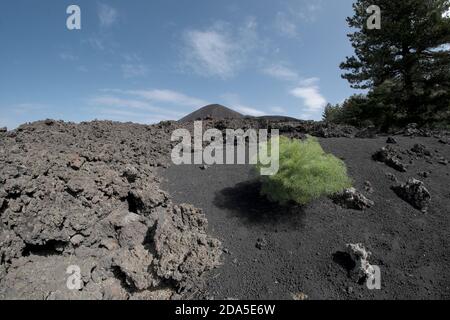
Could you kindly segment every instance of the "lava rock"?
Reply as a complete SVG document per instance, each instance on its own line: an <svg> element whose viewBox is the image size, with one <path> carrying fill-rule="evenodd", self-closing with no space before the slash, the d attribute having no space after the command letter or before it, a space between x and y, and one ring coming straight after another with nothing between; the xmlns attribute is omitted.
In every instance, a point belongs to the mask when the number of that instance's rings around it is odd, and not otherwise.
<svg viewBox="0 0 450 320"><path fill-rule="evenodd" d="M355 266L351 271L350 269L350 274L351 278L358 282L362 280L371 279L374 275L374 268L370 264L368 260L372 254L371 252L367 250L363 244L360 243L356 244L346 244L346 253L348 253L353 262Z"/></svg>
<svg viewBox="0 0 450 320"><path fill-rule="evenodd" d="M392 137L388 137L386 141L386 143L391 144L397 144L397 141Z"/></svg>
<svg viewBox="0 0 450 320"><path fill-rule="evenodd" d="M79 170L81 168L85 161L85 159L76 154L71 156L68 163L69 167L70 167L75 170Z"/></svg>
<svg viewBox="0 0 450 320"><path fill-rule="evenodd" d="M340 193L333 196L333 201L338 204L346 208L358 210L363 210L369 208L374 205L374 202L366 198L363 194L359 192L354 188L349 188Z"/></svg>
<svg viewBox="0 0 450 320"><path fill-rule="evenodd" d="M415 136L430 137L433 135L431 131L426 129L419 129L418 124L414 123L410 123L412 124L408 124L405 130L403 130L403 134L410 137Z"/></svg>
<svg viewBox="0 0 450 320"><path fill-rule="evenodd" d="M405 136L411 136L419 134L421 132L417 129L418 125L415 123L412 123L408 124L404 131Z"/></svg>
<svg viewBox="0 0 450 320"><path fill-rule="evenodd" d="M266 246L267 248L268 243L266 239L264 238L259 238L259 240L258 238L255 246L260 250L263 250Z"/></svg>
<svg viewBox="0 0 450 320"><path fill-rule="evenodd" d="M109 278L102 283L103 288L103 299L106 300L125 300L129 299L129 295L122 287L119 280L114 278Z"/></svg>
<svg viewBox="0 0 450 320"><path fill-rule="evenodd" d="M390 146L387 146L382 148L373 155L372 157L375 161L382 162L398 171L402 172L406 172L407 170L407 166L403 164L400 160L400 156L397 151Z"/></svg>
<svg viewBox="0 0 450 320"><path fill-rule="evenodd" d="M424 172L420 172L417 174L423 178L427 178L431 175L431 171L422 171Z"/></svg>
<svg viewBox="0 0 450 320"><path fill-rule="evenodd" d="M355 135L356 138L359 138L372 139L377 137L378 129L377 130L375 126L370 126L366 128L361 130L357 133Z"/></svg>
<svg viewBox="0 0 450 320"><path fill-rule="evenodd" d="M8 131L6 134L6 135L8 138L12 138L13 139L17 137L17 133L14 129L14 131Z"/></svg>
<svg viewBox="0 0 450 320"><path fill-rule="evenodd" d="M414 179L415 178L410 178L407 183L396 186L391 187L397 195L417 209L421 210L423 212L427 212L429 206L431 201L431 196L429 192L424 185L422 181Z"/></svg>
<svg viewBox="0 0 450 320"><path fill-rule="evenodd" d="M386 173L386 177L390 180L394 182L398 182L398 180L396 176L394 174L390 173Z"/></svg>
<svg viewBox="0 0 450 320"><path fill-rule="evenodd" d="M156 168L170 163L171 146L170 135L180 125L174 122L164 127L116 123L109 121L96 121L77 124L50 120L25 124L18 129L6 133L6 139L0 139L0 299L53 299L57 298L116 299L151 298L168 298L177 290L198 289L201 285L204 272L218 266L222 252L220 242L206 233L207 220L200 210L185 206L175 207L168 194L160 189ZM68 265L78 265L82 268L83 291L64 291L66 278L57 276L65 273ZM170 294L157 294L163 282Z"/></svg>
<svg viewBox="0 0 450 320"><path fill-rule="evenodd" d="M74 246L78 246L83 242L84 238L82 235L78 234L74 236L70 239L70 241Z"/></svg>
<svg viewBox="0 0 450 320"><path fill-rule="evenodd" d="M373 193L374 191L372 185L370 181L365 181L364 183L364 187L365 191L369 193Z"/></svg>
<svg viewBox="0 0 450 320"><path fill-rule="evenodd" d="M297 292L299 293L295 293L291 295L293 300L300 301L308 300L308 295L302 292Z"/></svg>
<svg viewBox="0 0 450 320"><path fill-rule="evenodd" d="M118 252L114 258L113 262L113 266L117 267L125 276L125 280L128 285L140 291L155 287L159 285L161 281L154 273L150 272L153 259L153 255L141 245L140 245L132 249L124 249Z"/></svg>
<svg viewBox="0 0 450 320"><path fill-rule="evenodd" d="M207 222L206 218L202 211L189 205L176 206L161 217L157 224L154 237L154 241L158 259L157 264L157 273L161 278L174 281L178 284L177 290L188 290L197 287L201 281L199 275L219 265L222 252L222 246L219 240L210 237L206 235Z"/></svg>
<svg viewBox="0 0 450 320"><path fill-rule="evenodd" d="M137 169L133 166L127 166L124 171L123 174L123 175L127 180L127 181L131 183L135 182L139 174Z"/></svg>
<svg viewBox="0 0 450 320"><path fill-rule="evenodd" d="M413 152L417 154L417 155L424 156L430 156L432 155L431 151L426 148L427 147L421 144L415 144L411 150Z"/></svg>

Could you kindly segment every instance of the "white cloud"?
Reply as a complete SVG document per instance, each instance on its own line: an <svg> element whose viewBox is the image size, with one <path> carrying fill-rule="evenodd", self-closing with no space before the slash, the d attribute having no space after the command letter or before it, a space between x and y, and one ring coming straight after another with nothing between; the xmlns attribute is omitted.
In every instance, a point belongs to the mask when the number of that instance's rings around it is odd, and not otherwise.
<svg viewBox="0 0 450 320"><path fill-rule="evenodd" d="M138 96L151 101L155 101L175 104L176 105L192 107L200 107L208 104L208 102L201 99L188 96L182 93L171 90L153 89L155 90L132 90L126 91L126 93Z"/></svg>
<svg viewBox="0 0 450 320"><path fill-rule="evenodd" d="M293 17L284 12L278 12L275 19L275 27L278 32L283 36L290 38L297 38L299 37L299 33L296 21Z"/></svg>
<svg viewBox="0 0 450 320"><path fill-rule="evenodd" d="M236 111L237 111L245 115L256 116L262 116L266 115L266 112L244 104L242 104L238 95L230 93L221 96L221 98L225 101L225 105Z"/></svg>
<svg viewBox="0 0 450 320"><path fill-rule="evenodd" d="M216 31L188 31L185 36L186 46L186 64L193 69L196 73L207 76L219 76L225 78L229 77L233 75L237 66L237 61L233 59L236 49L232 41L227 36Z"/></svg>
<svg viewBox="0 0 450 320"><path fill-rule="evenodd" d="M92 110L91 117L100 120L109 120L123 122L130 122L142 124L152 124L157 123L161 121L168 120L173 120L173 119L164 115L154 114L147 114L136 112L131 111L119 110L112 108L104 107L106 108L96 108Z"/></svg>
<svg viewBox="0 0 450 320"><path fill-rule="evenodd" d="M62 52L64 53L60 53L59 56L62 59L60 60L67 61L74 61L78 60L78 57L72 54L67 52Z"/></svg>
<svg viewBox="0 0 450 320"><path fill-rule="evenodd" d="M279 80L288 81L298 81L300 77L299 77L298 73L282 65L274 65L263 69L263 73L264 73L275 78Z"/></svg>
<svg viewBox="0 0 450 320"><path fill-rule="evenodd" d="M311 1L291 2L288 8L288 11L291 16L299 21L306 22L313 22L317 19L318 13L322 10L323 6L322 0L313 0Z"/></svg>
<svg viewBox="0 0 450 320"><path fill-rule="evenodd" d="M204 30L189 30L185 32L183 37L184 45L182 51L183 61L183 65L198 74L204 76L217 76L221 78L228 78L233 76L245 62L249 53L257 46L259 39L257 32L257 24L255 18L248 18L242 26L237 28L228 23L217 23L211 28Z"/></svg>
<svg viewBox="0 0 450 320"><path fill-rule="evenodd" d="M99 4L98 9L98 16L100 23L101 27L109 27L113 25L117 20L118 16L118 13L116 9L108 5L104 4Z"/></svg>
<svg viewBox="0 0 450 320"><path fill-rule="evenodd" d="M313 86L320 80L316 77L302 78L298 72L286 66L282 63L278 63L280 64L275 64L262 70L263 73L272 77L278 80L292 82L299 86L304 87Z"/></svg>
<svg viewBox="0 0 450 320"><path fill-rule="evenodd" d="M81 65L77 67L77 69L80 73L81 72L85 73L89 71L87 67L83 65Z"/></svg>
<svg viewBox="0 0 450 320"><path fill-rule="evenodd" d="M126 53L122 55L124 56L123 57L126 62L129 63L139 62L142 61L141 57L136 53Z"/></svg>
<svg viewBox="0 0 450 320"><path fill-rule="evenodd" d="M275 16L273 25L274 25L276 31L282 36L287 37L293 39L299 39L301 35L299 29L300 24L314 22L317 18L319 12L322 8L322 0L312 0L308 1L288 1L282 10L277 12Z"/></svg>
<svg viewBox="0 0 450 320"><path fill-rule="evenodd" d="M127 53L122 55L122 56L125 61L121 66L123 77L127 79L132 78L142 77L147 75L148 71L148 67L142 63L142 60L138 54L134 53Z"/></svg>
<svg viewBox="0 0 450 320"><path fill-rule="evenodd" d="M122 112L126 111L131 112L136 112L136 110L140 111L140 115L147 116L151 115L153 116L157 115L165 118L166 119L172 119L181 117L184 114L169 110L166 108L155 107L147 102L133 99L127 99L115 96L109 95L104 96L98 96L93 98L89 100L89 104L96 107L110 107L119 108L118 112ZM130 109L134 109L134 111L130 111Z"/></svg>
<svg viewBox="0 0 450 320"><path fill-rule="evenodd" d="M278 63L270 66L263 69L262 72L267 75L278 80L287 81L296 83L299 87L306 87L314 85L319 81L319 78L314 77L308 78L302 78L298 72L282 63Z"/></svg>
<svg viewBox="0 0 450 320"><path fill-rule="evenodd" d="M303 99L304 103L307 107L308 109L312 111L317 110L321 110L326 104L326 99L321 95L318 87L316 86L312 86L310 87L299 87L292 90L291 89L291 94L296 97L299 98Z"/></svg>
<svg viewBox="0 0 450 320"><path fill-rule="evenodd" d="M123 76L127 79L131 78L142 77L147 75L148 69L145 65L141 64L122 64L121 67Z"/></svg>
<svg viewBox="0 0 450 320"><path fill-rule="evenodd" d="M132 90L110 89L102 89L102 94L94 97L89 100L89 104L93 109L112 120L127 121L142 123L149 123L149 119L170 120L178 119L185 115L185 111L179 112L177 108L182 107L193 107L198 108L208 103L204 100L188 96L178 91L157 89L149 90Z"/></svg>
<svg viewBox="0 0 450 320"><path fill-rule="evenodd" d="M298 72L281 64L276 64L263 70L264 73L278 80L290 82L296 87L288 91L294 97L302 99L304 104L305 108L301 117L305 119L309 119L320 120L324 106L326 105L326 99L321 95L318 83L320 79L316 77L304 78L301 77ZM285 111L281 109L271 108L272 112L285 114Z"/></svg>
<svg viewBox="0 0 450 320"><path fill-rule="evenodd" d="M300 86L308 87L309 86L313 86L317 84L320 80L319 78L315 77L309 77L311 78L306 78L301 80L299 83Z"/></svg>
<svg viewBox="0 0 450 320"><path fill-rule="evenodd" d="M100 50L100 51L105 50L105 44L103 39L102 39L98 36L92 36L87 39L83 40L82 39L82 43L86 43L92 47L93 49Z"/></svg>
<svg viewBox="0 0 450 320"><path fill-rule="evenodd" d="M295 88L290 91L290 94L294 96L303 100L303 103L306 108L303 112L302 117L311 119L316 120L320 120L323 110L327 102L320 92L319 86L311 82L310 82L308 86L300 86Z"/></svg>
<svg viewBox="0 0 450 320"><path fill-rule="evenodd" d="M232 108L236 110L245 115L256 116L262 116L266 115L266 113L260 110L250 107L237 104L239 105L233 105Z"/></svg>
<svg viewBox="0 0 450 320"><path fill-rule="evenodd" d="M152 107L148 104L144 102L136 100L124 99L113 96L98 96L90 100L90 103L93 104L101 106L118 107L122 107L138 109L149 110L154 111Z"/></svg>

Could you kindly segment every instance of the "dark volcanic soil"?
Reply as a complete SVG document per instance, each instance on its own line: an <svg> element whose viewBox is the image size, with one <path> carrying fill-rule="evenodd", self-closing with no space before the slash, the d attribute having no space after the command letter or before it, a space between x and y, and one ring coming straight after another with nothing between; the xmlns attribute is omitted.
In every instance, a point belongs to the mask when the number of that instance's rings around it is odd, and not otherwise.
<svg viewBox="0 0 450 320"><path fill-rule="evenodd" d="M438 157L450 158L450 147L441 143L435 138L411 138L396 136L397 148L409 150L417 143L425 144L432 153L432 161L406 153L402 160L409 166L407 172L402 173L371 159L372 154L386 145L386 138L366 139L333 138L320 140L323 148L344 160L355 187L376 203L373 207L364 211L349 210L340 207L327 198L320 199L303 208L276 206L259 195L259 184L249 166L228 165L216 165L204 170L194 165L173 166L167 169L159 169L163 179L161 188L169 192L175 203L190 203L203 210L209 222L209 234L222 242L224 248L223 265L208 274L206 288L195 296L200 298L271 299L292 299L293 295L304 293L311 299L450 299L450 276L447 271L450 264L450 171L448 166L437 162ZM382 290L368 290L366 286L358 284L349 278L341 254L346 244L362 242L373 254L370 263L381 267ZM424 214L399 198L390 188L394 183L386 174L394 174L401 183L412 177L422 180L433 197L428 213ZM374 193L366 192L363 185L370 180ZM426 179L418 174L425 171L432 171Z"/></svg>

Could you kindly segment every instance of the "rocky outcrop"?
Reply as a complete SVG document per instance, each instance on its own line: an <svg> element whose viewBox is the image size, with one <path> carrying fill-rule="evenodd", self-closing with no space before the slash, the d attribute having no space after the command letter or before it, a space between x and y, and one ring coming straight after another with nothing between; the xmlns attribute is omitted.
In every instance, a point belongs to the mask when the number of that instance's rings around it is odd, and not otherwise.
<svg viewBox="0 0 450 320"><path fill-rule="evenodd" d="M175 206L167 193L160 189L156 169L170 164L170 134L175 127L171 122L152 126L99 122L75 124L47 120L22 126L0 140L0 299L126 299L169 298L177 292L183 292L201 285L201 278L204 273L218 265L221 253L220 242L206 234L207 221L201 210L188 206ZM66 285L70 275L66 272L71 265L80 268L82 282L80 290L72 290Z"/></svg>
<svg viewBox="0 0 450 320"><path fill-rule="evenodd" d="M406 172L407 170L407 166L402 163L400 157L399 152L395 149L388 145L388 146L382 148L373 155L372 157L375 161L382 162L398 171L402 172Z"/></svg>
<svg viewBox="0 0 450 320"><path fill-rule="evenodd" d="M414 123L412 123L407 125L403 132L404 135L409 137L414 136L430 137L433 133L429 130L427 129L419 128L418 124Z"/></svg>
<svg viewBox="0 0 450 320"><path fill-rule="evenodd" d="M350 274L351 278L358 282L365 280L370 280L374 275L374 269L370 264L368 260L371 256L371 252L367 250L363 244L360 243L356 244L346 244L346 252L350 257L354 265L354 269L350 270Z"/></svg>
<svg viewBox="0 0 450 320"><path fill-rule="evenodd" d="M205 231L207 227L207 220L200 210L188 205L183 205L179 206L175 206L168 212L160 216L154 236L154 241L157 259L157 273L161 278L178 283L179 288L183 290L188 290L196 287L201 280L201 275L212 268L218 266L220 262L219 260L222 251L220 242L206 235Z"/></svg>
<svg viewBox="0 0 450 320"><path fill-rule="evenodd" d="M413 179L415 178L410 178L407 183L392 187L392 188L398 196L410 204L417 209L423 212L427 212L431 201L431 197L430 193L426 188L423 182L419 180Z"/></svg>
<svg viewBox="0 0 450 320"><path fill-rule="evenodd" d="M363 210L369 208L374 205L374 202L366 198L363 194L359 192L354 188L348 188L341 193L337 194L332 197L334 202L340 205L345 208L353 209L358 210Z"/></svg>
<svg viewBox="0 0 450 320"><path fill-rule="evenodd" d="M430 157L432 155L431 151L427 149L427 147L421 144L415 144L411 150L411 151L420 156L426 156Z"/></svg>

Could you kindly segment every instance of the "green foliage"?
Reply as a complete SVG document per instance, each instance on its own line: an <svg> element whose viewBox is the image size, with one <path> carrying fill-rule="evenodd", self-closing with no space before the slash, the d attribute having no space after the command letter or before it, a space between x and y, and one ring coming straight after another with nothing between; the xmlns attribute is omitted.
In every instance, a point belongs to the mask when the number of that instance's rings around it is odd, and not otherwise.
<svg viewBox="0 0 450 320"><path fill-rule="evenodd" d="M329 103L325 106L325 108L322 117L323 121L331 123L340 124L342 121L341 117L342 115L342 108L339 104L333 105Z"/></svg>
<svg viewBox="0 0 450 320"><path fill-rule="evenodd" d="M364 105L362 117L386 128L413 122L423 125L442 121L443 118L447 119L450 105L450 51L448 46L450 42L450 19L443 16L444 12L448 10L450 5L449 0L357 0L353 6L355 14L347 20L350 27L357 30L348 36L356 52L354 56L348 57L341 67L345 72L342 77L348 80L353 88L368 90L368 103ZM370 14L365 11L371 4L381 7L381 30L369 30L366 25Z"/></svg>
<svg viewBox="0 0 450 320"><path fill-rule="evenodd" d="M285 137L280 137L280 142L279 147L280 157L279 161L280 165L278 173L272 176L262 176L262 187L261 192L271 200L282 204L293 201L299 204L306 204L312 200L324 195L331 195L351 186L351 181L347 174L346 166L341 160L330 154L326 154L316 138L308 137L306 141L296 140L291 140ZM260 164L256 167L260 169Z"/></svg>
<svg viewBox="0 0 450 320"><path fill-rule="evenodd" d="M324 121L336 124L345 124L352 125L358 127L364 126L370 118L365 110L369 108L367 107L368 101L367 96L362 95L354 95L349 98L341 105L334 105L328 104L325 108L323 116L323 121Z"/></svg>

